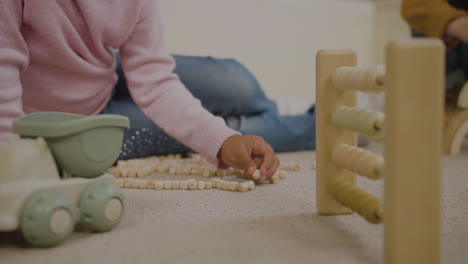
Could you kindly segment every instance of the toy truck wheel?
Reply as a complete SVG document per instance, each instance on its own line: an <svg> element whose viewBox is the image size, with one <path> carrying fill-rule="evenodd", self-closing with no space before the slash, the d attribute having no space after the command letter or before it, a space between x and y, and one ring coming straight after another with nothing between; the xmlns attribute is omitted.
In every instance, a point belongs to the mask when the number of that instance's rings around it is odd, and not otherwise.
<svg viewBox="0 0 468 264"><path fill-rule="evenodd" d="M102 232L110 230L120 222L124 209L123 196L120 189L109 181L102 181L93 184L87 188L80 201L81 223L87 228L92 231L98 232Z"/></svg>
<svg viewBox="0 0 468 264"><path fill-rule="evenodd" d="M27 243L33 246L43 247L54 246L64 241L73 230L75 223L74 212L74 208L71 202L58 194L51 192L41 192L36 194L28 200L22 212L20 229L23 236Z"/></svg>

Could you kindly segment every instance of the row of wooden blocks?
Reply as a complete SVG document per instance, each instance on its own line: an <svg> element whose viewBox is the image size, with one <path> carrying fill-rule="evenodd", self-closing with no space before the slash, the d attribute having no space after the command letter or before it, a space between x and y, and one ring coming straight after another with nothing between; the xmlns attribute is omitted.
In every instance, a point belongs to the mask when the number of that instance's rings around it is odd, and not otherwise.
<svg viewBox="0 0 468 264"><path fill-rule="evenodd" d="M161 190L204 190L216 188L219 189L233 191L244 192L255 189L255 183L252 181L239 182L235 181L230 181L219 179L213 179L209 181L198 181L194 179L186 180L144 180L140 179L128 178L124 179L120 178L121 179L117 179L118 186L121 188L148 189Z"/></svg>

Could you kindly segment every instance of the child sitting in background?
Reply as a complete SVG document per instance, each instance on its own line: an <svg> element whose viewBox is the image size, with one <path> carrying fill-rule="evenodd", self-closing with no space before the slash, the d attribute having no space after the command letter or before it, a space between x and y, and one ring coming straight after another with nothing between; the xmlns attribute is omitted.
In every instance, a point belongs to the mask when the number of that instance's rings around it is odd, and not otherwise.
<svg viewBox="0 0 468 264"><path fill-rule="evenodd" d="M1 0L0 8L0 142L5 142L11 135L11 122L22 114L44 111L59 111L85 115L105 114L120 114L130 117L131 128L126 133L120 158L124 159L193 151L199 152L212 162L246 170L249 176L258 168L262 174L260 181L272 176L279 163L273 151L289 151L315 148L315 119L314 108L302 115L290 116L279 115L275 104L265 96L254 77L241 65L235 61L180 56L176 56L177 66L174 74L175 61L163 48L162 33L156 0L115 0L99 1L91 0L67 1Z"/></svg>
<svg viewBox="0 0 468 264"><path fill-rule="evenodd" d="M468 79L468 1L460 0L403 0L401 11L403 17L412 29L413 36L423 36L441 38L447 44L446 65L446 79L447 99L449 103L457 97L463 85Z"/></svg>

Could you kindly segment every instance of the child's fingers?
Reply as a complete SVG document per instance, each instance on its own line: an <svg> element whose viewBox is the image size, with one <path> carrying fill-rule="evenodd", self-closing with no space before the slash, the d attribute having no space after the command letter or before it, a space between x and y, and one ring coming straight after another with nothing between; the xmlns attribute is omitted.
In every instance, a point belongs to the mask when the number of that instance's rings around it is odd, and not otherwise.
<svg viewBox="0 0 468 264"><path fill-rule="evenodd" d="M261 166L260 167L260 171L261 177L259 178L259 182L263 182L265 179L270 178L272 177L278 166L279 162L273 151L273 150L266 152L263 158L263 162Z"/></svg>

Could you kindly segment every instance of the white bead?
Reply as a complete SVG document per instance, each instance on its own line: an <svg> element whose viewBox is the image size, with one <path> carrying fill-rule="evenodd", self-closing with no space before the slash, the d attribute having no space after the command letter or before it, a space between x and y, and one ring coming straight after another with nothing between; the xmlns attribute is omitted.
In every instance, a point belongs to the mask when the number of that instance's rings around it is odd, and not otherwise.
<svg viewBox="0 0 468 264"><path fill-rule="evenodd" d="M159 173L164 173L168 171L169 169L169 165L167 163L163 162L163 163L158 164L156 171Z"/></svg>
<svg viewBox="0 0 468 264"><path fill-rule="evenodd" d="M221 188L219 187L220 181L220 179L216 178L211 180L213 188Z"/></svg>
<svg viewBox="0 0 468 264"><path fill-rule="evenodd" d="M212 189L213 187L213 183L211 181L207 181L206 183L205 181L205 189Z"/></svg>
<svg viewBox="0 0 468 264"><path fill-rule="evenodd" d="M121 176L120 171L117 167L112 167L109 169L109 173L110 173L115 177L117 178Z"/></svg>
<svg viewBox="0 0 468 264"><path fill-rule="evenodd" d="M201 173L201 168L197 167L192 167L190 170L190 174L193 175L200 175Z"/></svg>
<svg viewBox="0 0 468 264"><path fill-rule="evenodd" d="M295 163L294 166L294 171L301 171L302 169L302 164L300 163Z"/></svg>
<svg viewBox="0 0 468 264"><path fill-rule="evenodd" d="M136 176L139 178L141 178L146 176L150 173L145 169L141 169L141 170L136 171Z"/></svg>
<svg viewBox="0 0 468 264"><path fill-rule="evenodd" d="M280 180L279 176L275 175L277 176L272 176L270 179L270 183L273 184L275 184L279 182Z"/></svg>
<svg viewBox="0 0 468 264"><path fill-rule="evenodd" d="M171 189L172 185L172 181L170 180L165 180L164 183L164 189Z"/></svg>
<svg viewBox="0 0 468 264"><path fill-rule="evenodd" d="M128 173L128 177L133 178L137 177L136 176L136 172L134 168L131 168Z"/></svg>
<svg viewBox="0 0 468 264"><path fill-rule="evenodd" d="M120 171L121 177L128 177L128 169L126 168L120 168Z"/></svg>
<svg viewBox="0 0 468 264"><path fill-rule="evenodd" d="M131 188L132 186L132 180L127 178L127 179L124 180L124 188Z"/></svg>
<svg viewBox="0 0 468 264"><path fill-rule="evenodd" d="M117 167L122 167L127 165L126 161L122 160L119 160L117 163Z"/></svg>
<svg viewBox="0 0 468 264"><path fill-rule="evenodd" d="M282 170L280 170L278 174L279 178L282 179L286 179L288 175L288 173L286 171Z"/></svg>
<svg viewBox="0 0 468 264"><path fill-rule="evenodd" d="M186 176L190 175L190 168L187 167L183 167L181 171L181 175Z"/></svg>
<svg viewBox="0 0 468 264"><path fill-rule="evenodd" d="M204 177L210 177L211 174L209 169L204 169L202 175Z"/></svg>
<svg viewBox="0 0 468 264"><path fill-rule="evenodd" d="M130 187L134 188L138 188L139 186L139 180L133 179L132 182L132 186Z"/></svg>
<svg viewBox="0 0 468 264"><path fill-rule="evenodd" d="M148 180L146 183L146 189L155 189L155 184L153 180Z"/></svg>
<svg viewBox="0 0 468 264"><path fill-rule="evenodd" d="M250 190L250 186L249 182L242 182L241 184L240 182L237 188L237 191L242 192L244 192Z"/></svg>
<svg viewBox="0 0 468 264"><path fill-rule="evenodd" d="M188 188L189 181L187 180L182 180L181 182L180 180L179 189L185 190L189 189Z"/></svg>
<svg viewBox="0 0 468 264"><path fill-rule="evenodd" d="M198 189L200 190L204 190L205 188L205 182L201 181L199 181L198 184Z"/></svg>
<svg viewBox="0 0 468 264"><path fill-rule="evenodd" d="M236 177L241 178L243 178L245 176L245 172L242 170L238 169L234 169L233 173Z"/></svg>
<svg viewBox="0 0 468 264"><path fill-rule="evenodd" d="M232 191L236 191L238 187L239 183L238 182L230 181L232 182L228 182L228 190Z"/></svg>
<svg viewBox="0 0 468 264"><path fill-rule="evenodd" d="M156 190L160 190L164 189L164 182L160 180L156 180L154 183L155 185L154 189Z"/></svg>
<svg viewBox="0 0 468 264"><path fill-rule="evenodd" d="M147 181L145 180L140 180L138 181L139 185L138 188L142 189L146 189L146 187Z"/></svg>
<svg viewBox="0 0 468 264"><path fill-rule="evenodd" d="M252 181L248 181L249 186L250 190L256 189L255 188L255 183Z"/></svg>
<svg viewBox="0 0 468 264"><path fill-rule="evenodd" d="M254 180L258 180L261 176L261 175L259 170L255 170L255 171L252 176L252 177Z"/></svg>
<svg viewBox="0 0 468 264"><path fill-rule="evenodd" d="M176 190L179 189L180 185L180 181L178 180L174 180L173 179L171 188Z"/></svg>
<svg viewBox="0 0 468 264"><path fill-rule="evenodd" d="M176 169L176 173L175 174L179 175L183 175L183 167L177 167Z"/></svg>
<svg viewBox="0 0 468 264"><path fill-rule="evenodd" d="M169 167L169 173L172 174L176 174L176 169L177 171L176 167L171 167L173 166Z"/></svg>
<svg viewBox="0 0 468 264"><path fill-rule="evenodd" d="M224 190L228 190L229 188L229 181L223 180L222 179L222 183L221 183L223 191Z"/></svg>
<svg viewBox="0 0 468 264"><path fill-rule="evenodd" d="M221 170L219 169L217 170L216 171L216 176L220 176L221 177L226 175L226 171L225 170Z"/></svg>
<svg viewBox="0 0 468 264"><path fill-rule="evenodd" d="M196 180L189 180L188 187L189 190L196 190L198 188L198 184Z"/></svg>

